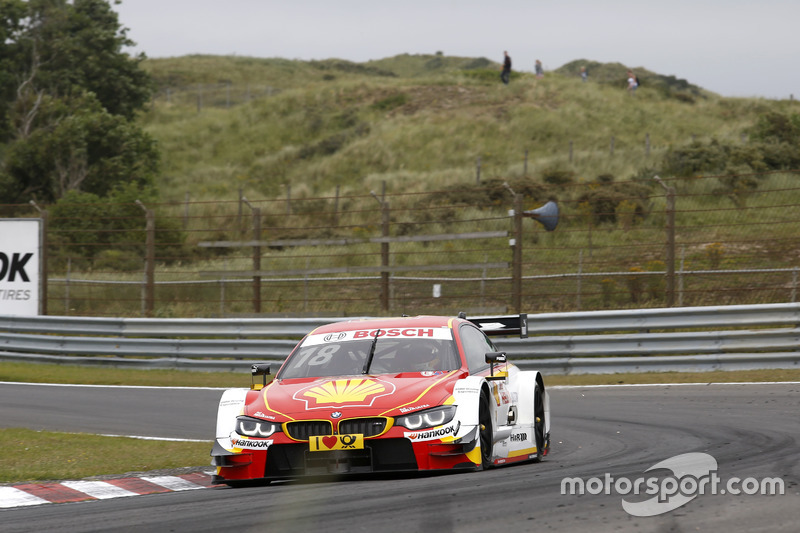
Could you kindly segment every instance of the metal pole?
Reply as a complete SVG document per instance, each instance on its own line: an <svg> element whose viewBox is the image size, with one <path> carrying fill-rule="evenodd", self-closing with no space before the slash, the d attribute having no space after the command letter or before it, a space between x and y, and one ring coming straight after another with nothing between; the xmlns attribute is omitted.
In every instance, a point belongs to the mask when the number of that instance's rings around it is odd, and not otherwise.
<svg viewBox="0 0 800 533"><path fill-rule="evenodd" d="M513 213L514 217L514 241L512 247L512 306L515 313L521 313L522 285L522 234L523 224L522 195L515 193L514 200L514 209Z"/></svg>
<svg viewBox="0 0 800 533"><path fill-rule="evenodd" d="M253 232L255 244L253 247L253 267L254 271L253 284L253 307L255 313L261 313L261 277L259 273L261 269L261 246L258 244L261 239L261 213L260 208L252 207L253 215Z"/></svg>
<svg viewBox="0 0 800 533"><path fill-rule="evenodd" d="M64 308L64 314L69 315L70 289L71 263L71 257L67 257L67 267L65 285Z"/></svg>
<svg viewBox="0 0 800 533"><path fill-rule="evenodd" d="M337 185L335 194L334 215L334 226L339 226L339 203L340 189L340 185Z"/></svg>
<svg viewBox="0 0 800 533"><path fill-rule="evenodd" d="M135 203L144 210L146 218L146 247L145 270L144 314L148 317L153 317L155 294L154 296L155 246L155 214L153 210L146 208L138 199Z"/></svg>
<svg viewBox="0 0 800 533"><path fill-rule="evenodd" d="M185 230L188 226L189 208L190 193L187 191L185 194L184 210L183 219L183 226Z"/></svg>
<svg viewBox="0 0 800 533"><path fill-rule="evenodd" d="M577 293L577 309L580 311L582 308L582 278L583 256L583 250L579 250L579 260L577 281L577 285L576 289Z"/></svg>
<svg viewBox="0 0 800 533"><path fill-rule="evenodd" d="M525 151L524 165L524 169L523 176L527 177L528 173L528 159L529 151L527 148Z"/></svg>
<svg viewBox="0 0 800 533"><path fill-rule="evenodd" d="M683 274L685 266L685 246L682 246L680 265L678 276L678 306L683 308L684 284L684 276Z"/></svg>
<svg viewBox="0 0 800 533"><path fill-rule="evenodd" d="M243 194L243 190L240 186L239 191L238 214L237 225L241 234L245 233L244 232L243 219L243 201L244 197Z"/></svg>
<svg viewBox="0 0 800 533"><path fill-rule="evenodd" d="M674 187L668 186L657 176L653 177L666 191L666 307L672 307L675 303L675 202L675 196L676 192Z"/></svg>
<svg viewBox="0 0 800 533"><path fill-rule="evenodd" d="M48 315L48 255L47 251L48 221L48 211L40 208L34 200L30 200L30 204L39 212L41 220L40 231L40 253L39 276L40 280L39 287L40 298L39 299L39 315Z"/></svg>
<svg viewBox="0 0 800 533"><path fill-rule="evenodd" d="M390 288L390 282L389 278L390 274L388 270L381 273L381 305L383 311L388 311L390 302L389 294ZM382 235L387 238L390 232L390 228L389 224L390 220L389 204L385 201L382 202ZM381 263L383 267L389 267L390 257L389 242L381 242Z"/></svg>
<svg viewBox="0 0 800 533"><path fill-rule="evenodd" d="M261 213L260 208L253 206L243 195L240 200L251 208L253 215L253 269L254 273L253 278L252 296L254 313L261 313L261 276L259 275L261 268L261 248L260 244L261 238Z"/></svg>

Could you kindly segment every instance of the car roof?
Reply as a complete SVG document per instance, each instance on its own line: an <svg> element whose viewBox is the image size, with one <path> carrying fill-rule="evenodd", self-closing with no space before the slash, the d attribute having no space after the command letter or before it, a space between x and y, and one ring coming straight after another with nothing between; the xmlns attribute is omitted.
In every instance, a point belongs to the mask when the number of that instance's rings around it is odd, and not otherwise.
<svg viewBox="0 0 800 533"><path fill-rule="evenodd" d="M381 318L359 319L331 323L319 327L312 332L314 334L329 333L367 329L383 329L417 327L451 327L465 321L454 317L438 316L417 316L413 317L391 317Z"/></svg>

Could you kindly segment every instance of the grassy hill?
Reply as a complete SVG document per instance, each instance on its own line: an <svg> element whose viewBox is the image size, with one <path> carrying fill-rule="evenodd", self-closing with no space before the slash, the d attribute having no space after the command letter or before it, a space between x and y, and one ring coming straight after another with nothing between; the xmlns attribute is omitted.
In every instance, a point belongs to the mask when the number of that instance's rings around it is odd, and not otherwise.
<svg viewBox="0 0 800 533"><path fill-rule="evenodd" d="M487 59L405 54L360 64L341 60L309 61L239 57L195 56L147 60L144 65L157 82L160 91L151 108L141 119L146 129L158 140L163 154L162 194L165 200L179 200L190 192L192 200L235 199L240 188L251 198L279 197L288 183L295 197L328 195L339 185L344 193L368 191L385 182L389 192L436 190L474 178L479 157L482 177L513 178L523 175L526 151L528 175L537 181L549 172L568 171L587 181L606 174L620 180L661 171L663 155L696 139L739 142L764 113L797 111L797 102L723 98L682 80L636 68L643 85L633 98L624 89L625 66L577 60L538 79L528 73L516 73L507 87L499 83L499 65ZM589 67L589 83L581 83L578 75L581 64Z"/></svg>
<svg viewBox="0 0 800 533"><path fill-rule="evenodd" d="M361 316L384 312L452 313L454 308L502 313L519 294L523 310L553 311L666 305L665 268L666 191L653 177L659 175L677 191L675 266L687 272L677 305L780 302L796 298L798 175L800 167L800 103L793 101L723 98L683 80L636 67L642 86L633 96L625 90L625 65L576 60L542 77L516 72L507 86L499 82L500 65L485 59L432 55L402 55L361 64L341 60L305 61L268 58L192 56L144 62L160 89L140 123L158 141L163 157L159 188L167 205L145 202L157 211L155 316L207 316L230 313L328 313ZM79 204L52 211L51 279L90 279L93 284L50 283L50 298L77 314L128 315L144 312L141 279L144 232L108 230L109 220L144 220L139 206L88 219ZM561 211L558 231L541 235L533 223L525 224L519 290L510 284L509 210L514 204L509 188L520 195L522 212L556 198ZM257 254L235 244L258 231L270 243ZM417 240L410 238L488 232L501 234L498 238ZM375 281L378 266L393 268L390 291ZM252 290L252 270L268 270L263 291ZM367 241L383 234L400 238L388 248ZM431 297L431 283L445 279L446 297ZM385 189L388 201L379 205L370 192ZM589 82L581 82L579 67L588 66ZM263 311L255 311L254 293L263 298ZM240 191L259 215L239 201ZM97 290L99 282L115 282Z"/></svg>

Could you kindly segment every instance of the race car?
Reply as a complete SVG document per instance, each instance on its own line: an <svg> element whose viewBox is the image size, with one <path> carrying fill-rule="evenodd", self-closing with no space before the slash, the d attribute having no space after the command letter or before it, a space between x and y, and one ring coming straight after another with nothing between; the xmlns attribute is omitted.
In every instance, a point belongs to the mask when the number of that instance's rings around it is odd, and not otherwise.
<svg viewBox="0 0 800 533"><path fill-rule="evenodd" d="M211 454L216 471L215 482L234 486L297 477L389 472L475 470L524 461L539 461L548 453L550 442L549 396L539 371L523 371L506 360L486 334L527 334L526 315L466 318L462 313L457 317L421 316L342 321L319 327L304 337L285 360L272 381L268 382L269 364L252 365L251 387L225 390L219 402L215 440Z"/></svg>

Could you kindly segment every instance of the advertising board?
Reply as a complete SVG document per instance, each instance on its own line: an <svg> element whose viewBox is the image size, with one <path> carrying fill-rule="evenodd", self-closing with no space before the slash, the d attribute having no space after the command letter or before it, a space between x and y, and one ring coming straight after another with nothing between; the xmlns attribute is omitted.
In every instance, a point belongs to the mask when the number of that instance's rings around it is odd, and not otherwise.
<svg viewBox="0 0 800 533"><path fill-rule="evenodd" d="M0 219L0 315L19 315L32 316L40 314L40 291L41 219Z"/></svg>

